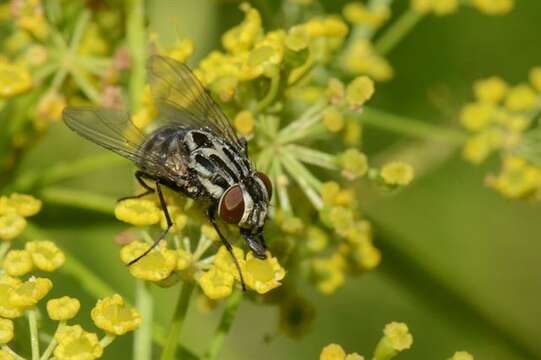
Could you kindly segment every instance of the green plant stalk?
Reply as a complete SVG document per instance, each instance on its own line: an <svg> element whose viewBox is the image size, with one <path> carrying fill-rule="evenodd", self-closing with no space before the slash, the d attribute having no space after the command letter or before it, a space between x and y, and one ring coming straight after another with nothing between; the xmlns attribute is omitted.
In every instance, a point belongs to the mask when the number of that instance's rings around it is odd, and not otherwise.
<svg viewBox="0 0 541 360"><path fill-rule="evenodd" d="M215 332L210 344L209 349L205 358L209 360L214 360L218 359L219 354L223 346L224 341L231 328L234 319L236 315L242 299L243 295L242 291L236 290L229 298L225 309L223 313L219 324Z"/></svg>
<svg viewBox="0 0 541 360"><path fill-rule="evenodd" d="M71 75L79 87L83 92L93 103L98 104L101 102L101 95L88 78L85 73L81 71L76 67L72 67L70 70Z"/></svg>
<svg viewBox="0 0 541 360"><path fill-rule="evenodd" d="M56 339L54 337L58 332L60 328L66 325L66 321L60 321L54 334L48 346L40 358L40 360L48 360L56 347L57 343Z"/></svg>
<svg viewBox="0 0 541 360"><path fill-rule="evenodd" d="M441 141L454 144L459 146L463 144L468 136L462 131L445 128L402 116L392 114L366 106L361 113L350 113L363 124L374 127L408 136L435 141Z"/></svg>
<svg viewBox="0 0 541 360"><path fill-rule="evenodd" d="M12 356L14 358L17 360L26 360L26 359L22 357L13 351L9 346L5 345L1 346L1 349Z"/></svg>
<svg viewBox="0 0 541 360"><path fill-rule="evenodd" d="M130 106L133 112L137 111L140 105L139 103L142 96L145 84L145 69L146 55L145 51L146 47L145 32L145 13L144 8L145 4L145 0L130 0L126 2L127 24L127 42L133 64L131 70L129 86L129 92Z"/></svg>
<svg viewBox="0 0 541 360"><path fill-rule="evenodd" d="M302 162L331 170L336 170L338 168L335 156L313 149L308 147L297 145L291 144L293 145L287 145L284 149L285 152L292 155L297 159Z"/></svg>
<svg viewBox="0 0 541 360"><path fill-rule="evenodd" d="M140 326L136 331L134 335L133 348L134 360L145 360L152 359L152 334L153 312L153 299L145 282L141 280L136 280L136 290L135 294L136 298L135 304L137 308L142 316L143 320Z"/></svg>
<svg viewBox="0 0 541 360"><path fill-rule="evenodd" d="M161 360L172 360L176 359L175 355L177 348L180 334L185 318L188 308L190 300L194 287L194 283L188 281L183 283L173 318L170 325L168 337L161 356Z"/></svg>
<svg viewBox="0 0 541 360"><path fill-rule="evenodd" d="M108 334L107 334L99 342L102 348L105 348L111 344L116 338L116 336Z"/></svg>
<svg viewBox="0 0 541 360"><path fill-rule="evenodd" d="M375 43L375 49L379 54L383 56L387 54L407 35L424 16L424 15L408 7L408 9L379 37Z"/></svg>
<svg viewBox="0 0 541 360"><path fill-rule="evenodd" d="M0 261L3 260L3 259L5 255L9 249L11 244L10 243L9 241L3 241L0 245Z"/></svg>
<svg viewBox="0 0 541 360"><path fill-rule="evenodd" d="M108 197L90 192L69 189L61 187L49 187L42 190L38 193L38 197L47 202L53 204L63 205L100 212L109 215L113 215L116 200Z"/></svg>
<svg viewBox="0 0 541 360"><path fill-rule="evenodd" d="M257 113L263 110L272 103L276 96L277 95L280 83L280 75L279 71L275 71L272 76L270 86L268 92L265 96L256 106L254 112Z"/></svg>
<svg viewBox="0 0 541 360"><path fill-rule="evenodd" d="M31 346L32 360L39 360L40 355L39 346L39 335L37 322L36 309L32 309L27 311L28 321L29 322L30 334Z"/></svg>

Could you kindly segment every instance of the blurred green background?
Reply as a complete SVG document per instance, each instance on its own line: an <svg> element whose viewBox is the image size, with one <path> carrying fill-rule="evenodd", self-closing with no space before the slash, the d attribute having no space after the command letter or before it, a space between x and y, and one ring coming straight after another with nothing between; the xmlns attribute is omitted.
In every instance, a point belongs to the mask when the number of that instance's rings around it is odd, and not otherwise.
<svg viewBox="0 0 541 360"><path fill-rule="evenodd" d="M324 296L307 287L304 294L316 304L317 316L312 331L299 341L276 335L278 309L244 302L223 351L222 359L316 359L323 346L331 342L339 343L350 352L355 351L368 356L381 336L382 326L391 321L406 321L414 337L413 348L400 355L400 359L446 359L458 350L467 350L478 359L541 359L541 228L540 205L533 203L508 201L483 186L483 177L495 168L495 162L476 168L461 160L459 151L444 144L428 144L420 149L419 155L439 149L449 152L443 163L427 168L414 184L398 194L387 195L368 185L363 185L361 202L364 212L376 223L376 246L383 250L383 264L374 271L355 279L331 296ZM475 79L498 74L511 83L526 81L529 68L541 64L541 0L518 0L514 11L505 17L488 17L465 7L453 16L425 18L389 55L397 75L391 82L379 84L371 105L390 112L446 126L457 127L456 113L471 97L471 85ZM36 220L60 243L122 294L133 294L133 280L118 259L118 251L111 238L124 226L110 217L47 204ZM197 45L196 59L219 45L221 31L242 20L237 1L150 1L151 28L171 42L177 35L191 37ZM103 150L82 140L57 123L25 161L24 168L48 167L62 159L68 161ZM116 198L132 192L132 169L127 161L119 161L120 166L64 183L69 187L96 191ZM208 315L191 308L182 338L197 352L203 352L218 320L219 308ZM375 158L398 141L397 135L365 128L365 151ZM158 320L168 323L176 297L176 289L155 289ZM105 359L122 359L131 349L129 339L122 338L106 352ZM79 285L72 277L55 281L54 296L77 292ZM341 8L344 2L328 0L324 3L331 13ZM83 314L89 311L95 299L83 297ZM402 0L392 9L398 14L408 3Z"/></svg>

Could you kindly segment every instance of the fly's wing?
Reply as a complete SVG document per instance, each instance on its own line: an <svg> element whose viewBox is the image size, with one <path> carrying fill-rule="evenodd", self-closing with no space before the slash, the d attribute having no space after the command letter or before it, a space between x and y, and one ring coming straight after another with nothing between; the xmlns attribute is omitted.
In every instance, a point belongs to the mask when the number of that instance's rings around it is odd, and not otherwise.
<svg viewBox="0 0 541 360"><path fill-rule="evenodd" d="M130 160L139 165L143 164L156 175L160 175L164 177L169 177L170 172L164 164L163 160L157 154L147 153L142 153L141 148L145 139L145 135L132 123L128 114L124 112L113 109L101 107L66 107L63 112L63 117L64 121L69 128L85 138Z"/></svg>
<svg viewBox="0 0 541 360"><path fill-rule="evenodd" d="M151 91L162 120L167 124L174 124L194 128L209 128L217 135L226 139L240 151L244 153L245 149L232 127L229 120L204 87L186 65L168 57L154 55L148 60L147 67Z"/></svg>

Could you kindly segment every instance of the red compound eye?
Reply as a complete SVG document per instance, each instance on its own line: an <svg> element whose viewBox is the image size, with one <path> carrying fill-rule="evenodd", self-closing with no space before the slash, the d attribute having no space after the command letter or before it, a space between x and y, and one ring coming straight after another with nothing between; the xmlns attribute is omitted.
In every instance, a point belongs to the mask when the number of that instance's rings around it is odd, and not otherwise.
<svg viewBox="0 0 541 360"><path fill-rule="evenodd" d="M245 206L242 191L239 185L232 185L222 196L219 206L219 214L223 221L233 224L238 224L242 218L244 211Z"/></svg>
<svg viewBox="0 0 541 360"><path fill-rule="evenodd" d="M264 184L267 191L269 201L271 199L272 195L272 184L270 179L265 174L261 172L257 172L256 175Z"/></svg>

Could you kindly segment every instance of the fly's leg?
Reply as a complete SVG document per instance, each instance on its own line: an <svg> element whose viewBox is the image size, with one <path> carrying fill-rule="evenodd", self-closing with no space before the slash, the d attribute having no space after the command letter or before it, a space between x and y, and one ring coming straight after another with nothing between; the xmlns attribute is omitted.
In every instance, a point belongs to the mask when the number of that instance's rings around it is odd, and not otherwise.
<svg viewBox="0 0 541 360"><path fill-rule="evenodd" d="M143 172L138 170L135 174L136 179L138 182L146 191L140 194L132 196L123 197L118 199L117 202L123 201L129 199L137 199L153 193L156 191L148 185L144 179L148 176Z"/></svg>
<svg viewBox="0 0 541 360"><path fill-rule="evenodd" d="M162 192L159 180L156 180L155 183L159 198L161 208L164 213L167 225L166 229L162 230L161 232L149 249L148 249L142 254L133 260L129 262L128 266L129 266L135 263L145 256L157 246L160 242L167 234L173 225L170 215L168 211L166 202Z"/></svg>
<svg viewBox="0 0 541 360"><path fill-rule="evenodd" d="M239 264L234 254L233 249L231 245L225 238L219 228L216 221L217 213L217 209L216 204L212 204L208 210L208 215L211 223L218 234L223 244L231 256L239 274L243 292L246 291L246 288L242 272Z"/></svg>

